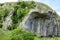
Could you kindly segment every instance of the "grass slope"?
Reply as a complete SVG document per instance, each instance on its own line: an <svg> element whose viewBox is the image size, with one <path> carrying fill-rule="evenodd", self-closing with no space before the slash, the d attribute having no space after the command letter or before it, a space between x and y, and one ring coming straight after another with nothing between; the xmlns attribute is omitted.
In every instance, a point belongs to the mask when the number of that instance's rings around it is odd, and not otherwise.
<svg viewBox="0 0 60 40"><path fill-rule="evenodd" d="M43 38L36 36L32 33L20 28L18 28L12 31L5 31L1 29L0 30L0 40L60 40L60 37L56 37L48 38L45 37Z"/></svg>

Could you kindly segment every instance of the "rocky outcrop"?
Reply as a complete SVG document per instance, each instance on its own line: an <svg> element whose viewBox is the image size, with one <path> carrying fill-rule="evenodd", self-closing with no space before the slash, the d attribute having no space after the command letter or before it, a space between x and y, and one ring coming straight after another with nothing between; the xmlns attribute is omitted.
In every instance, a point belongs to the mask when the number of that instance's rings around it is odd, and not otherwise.
<svg viewBox="0 0 60 40"><path fill-rule="evenodd" d="M60 36L60 28L59 30L60 26L60 20L55 19L57 18L53 11L50 10L46 12L41 12L41 9L40 11L37 7L36 9L31 10L28 15L28 16L24 18L24 19L20 25L27 30L28 30L34 33L40 34L42 36L54 36L52 35L56 36Z"/></svg>
<svg viewBox="0 0 60 40"><path fill-rule="evenodd" d="M7 17L6 17L4 22L3 20L3 29L6 30L7 30L8 26L11 25L12 21L11 17L16 10L13 8L10 12L11 13L8 13Z"/></svg>

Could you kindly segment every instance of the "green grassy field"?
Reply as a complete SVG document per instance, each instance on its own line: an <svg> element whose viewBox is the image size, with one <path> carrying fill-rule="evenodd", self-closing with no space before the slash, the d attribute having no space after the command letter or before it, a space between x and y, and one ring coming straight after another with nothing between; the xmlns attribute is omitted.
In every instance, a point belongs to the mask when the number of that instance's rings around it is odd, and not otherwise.
<svg viewBox="0 0 60 40"><path fill-rule="evenodd" d="M37 36L33 36L33 33L28 32L24 30L20 30L20 28L18 28L12 31L7 30L9 31L5 31L1 29L0 30L0 40L60 40L60 37L44 37L42 38ZM25 36L25 37L24 38L24 36Z"/></svg>

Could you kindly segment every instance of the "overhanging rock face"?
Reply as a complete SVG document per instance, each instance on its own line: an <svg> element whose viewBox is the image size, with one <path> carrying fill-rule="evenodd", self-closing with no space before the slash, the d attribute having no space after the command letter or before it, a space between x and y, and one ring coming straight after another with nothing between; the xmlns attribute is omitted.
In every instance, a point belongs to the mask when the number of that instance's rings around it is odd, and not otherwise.
<svg viewBox="0 0 60 40"><path fill-rule="evenodd" d="M26 29L34 33L40 34L42 36L54 36L52 35L56 36L60 36L60 28L59 30L60 26L60 22L58 22L58 19L57 21L55 15L51 12L45 13L41 13L36 11L36 13L34 10L32 13L31 11L28 17L27 15L27 19L26 17L25 21L22 22L22 26Z"/></svg>
<svg viewBox="0 0 60 40"><path fill-rule="evenodd" d="M48 9L45 5L37 4L36 8L30 11L28 15L29 16L26 16L23 20L21 24L21 26L29 31L30 31L34 33L40 34L42 36L60 36L60 18L58 21L57 16L54 11L55 10L53 10L50 8L48 6Z"/></svg>

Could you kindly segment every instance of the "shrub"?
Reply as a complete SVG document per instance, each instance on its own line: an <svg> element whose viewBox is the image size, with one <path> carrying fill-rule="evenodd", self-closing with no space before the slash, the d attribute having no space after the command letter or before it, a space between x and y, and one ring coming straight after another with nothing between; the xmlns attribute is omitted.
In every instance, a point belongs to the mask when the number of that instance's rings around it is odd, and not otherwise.
<svg viewBox="0 0 60 40"><path fill-rule="evenodd" d="M23 28L18 28L12 31L11 40L34 40L34 35L31 33L22 29Z"/></svg>
<svg viewBox="0 0 60 40"><path fill-rule="evenodd" d="M12 18L12 19L12 28L16 27L14 26L13 25L17 25L18 23L18 26L21 21L22 23L22 19L28 14L29 10L35 7L35 5L36 7L35 2L26 2L22 1L24 2L18 2L18 3L14 5L13 3L13 5L16 10L11 18ZM11 27L8 28L11 29Z"/></svg>
<svg viewBox="0 0 60 40"><path fill-rule="evenodd" d="M13 25L8 25L10 26L6 29L11 30L16 29L18 25L16 24L11 24Z"/></svg>

